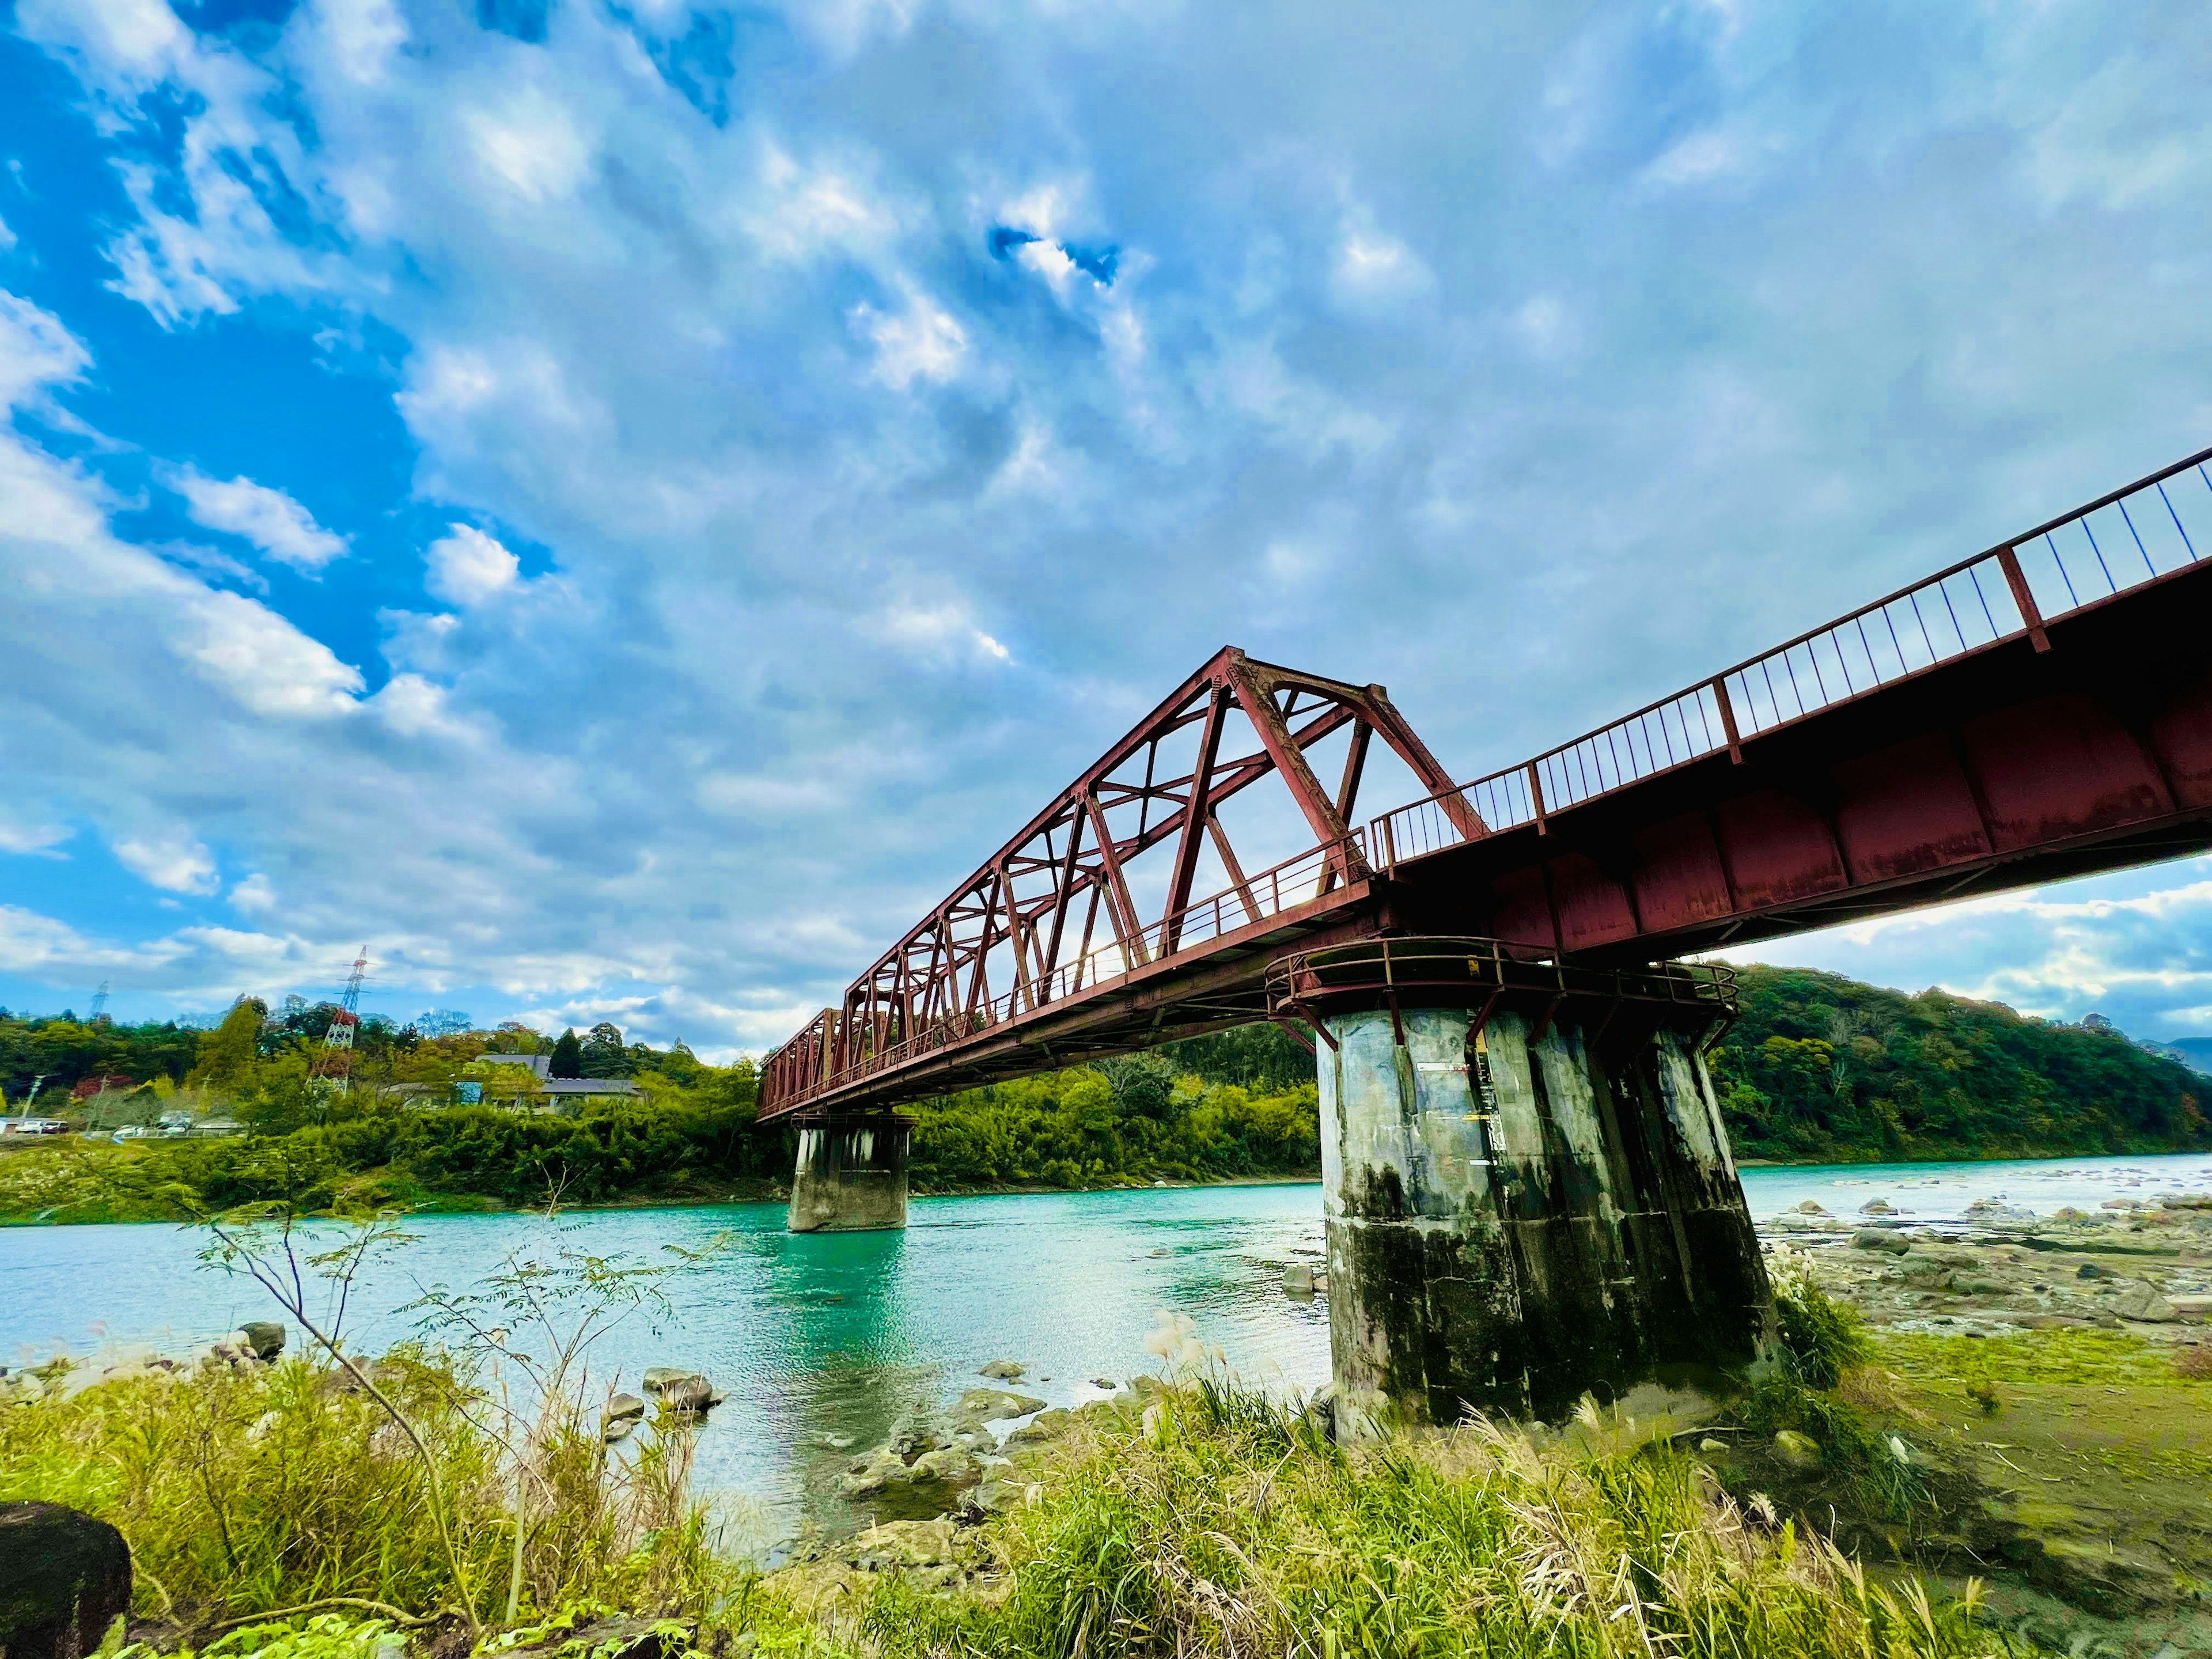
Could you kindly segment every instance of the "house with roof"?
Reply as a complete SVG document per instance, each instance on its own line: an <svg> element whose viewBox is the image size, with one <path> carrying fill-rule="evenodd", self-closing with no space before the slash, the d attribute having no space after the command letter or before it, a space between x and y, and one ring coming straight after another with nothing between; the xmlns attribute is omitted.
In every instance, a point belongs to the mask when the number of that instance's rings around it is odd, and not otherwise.
<svg viewBox="0 0 2212 1659"><path fill-rule="evenodd" d="M550 1056L543 1053L532 1054L485 1054L470 1064L459 1086L462 1103L505 1103L561 1115L577 1115L588 1105L638 1097L638 1086L629 1078L556 1078L550 1075Z"/></svg>

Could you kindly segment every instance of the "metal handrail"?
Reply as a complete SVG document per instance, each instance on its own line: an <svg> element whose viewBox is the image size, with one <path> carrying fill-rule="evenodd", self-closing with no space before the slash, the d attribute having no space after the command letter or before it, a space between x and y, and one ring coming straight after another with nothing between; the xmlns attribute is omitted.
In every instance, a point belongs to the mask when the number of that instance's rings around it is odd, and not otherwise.
<svg viewBox="0 0 2212 1659"><path fill-rule="evenodd" d="M1551 816L1722 752L1740 757L1744 742L2022 635L2047 649L2046 624L2197 564L2212 544L2212 448L2205 449L1987 550L1531 759L1384 814L1368 826L1386 868L1471 839L1443 806L1455 798L1474 806L1486 833L1546 823Z"/></svg>
<svg viewBox="0 0 2212 1659"><path fill-rule="evenodd" d="M1666 962L1641 967L1596 968L1553 959L1529 959L1524 948L1480 937L1383 938L1290 953L1269 963L1263 984L1269 1017L1315 1018L1320 1003L1379 1000L1413 1006L1426 994L1443 993L1462 1006L1480 1006L1482 993L1515 988L1555 999L1596 996L1615 1001L1662 1002L1731 1016L1737 1009L1735 970L1727 963Z"/></svg>

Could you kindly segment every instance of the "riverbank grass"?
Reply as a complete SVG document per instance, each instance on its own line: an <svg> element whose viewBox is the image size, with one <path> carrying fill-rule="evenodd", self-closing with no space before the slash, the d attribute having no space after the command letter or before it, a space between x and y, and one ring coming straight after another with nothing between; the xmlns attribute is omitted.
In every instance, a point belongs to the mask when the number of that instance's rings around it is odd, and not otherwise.
<svg viewBox="0 0 2212 1659"><path fill-rule="evenodd" d="M1082 1412L1036 1470L1036 1496L993 1524L998 1567L962 1594L930 1593L895 1575L842 1607L807 1567L769 1579L767 1589L814 1607L823 1638L839 1650L880 1656L982 1654L1012 1658L1164 1655L1595 1656L1975 1656L2011 1654L2013 1644L1975 1619L1975 1589L1948 1597L1906 1577L1885 1583L1793 1523L1738 1504L1707 1466L1623 1417L1591 1410L1563 1434L1527 1433L1480 1422L1444 1432L1334 1445L1309 1417L1223 1389L1164 1390L1143 1407Z"/></svg>

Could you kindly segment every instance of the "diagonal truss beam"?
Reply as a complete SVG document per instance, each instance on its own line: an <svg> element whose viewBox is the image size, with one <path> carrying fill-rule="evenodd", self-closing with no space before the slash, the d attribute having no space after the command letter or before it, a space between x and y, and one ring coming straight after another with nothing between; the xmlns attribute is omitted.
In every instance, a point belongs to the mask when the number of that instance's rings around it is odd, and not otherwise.
<svg viewBox="0 0 2212 1659"><path fill-rule="evenodd" d="M1227 926L1243 926L1370 874L1352 816L1371 740L1379 735L1468 836L1486 831L1379 685L1358 686L1259 661L1228 647L1206 663L1028 823L854 983L838 1008L827 1011L766 1061L764 1087L771 1098L919 1044L960 1041L1130 971L1199 947ZM1217 814L1223 804L1271 776L1281 781L1318 845L1294 861L1304 889L1286 898L1286 866L1248 877ZM1163 915L1149 923L1139 912L1128 872L1150 852L1170 846ZM1315 775L1307 751L1348 726L1350 744L1342 776L1333 792ZM1221 896L1194 894L1201 854L1210 846L1230 883ZM1259 744L1251 752L1223 756L1231 714L1241 713ZM1188 771L1165 766L1163 743L1198 726Z"/></svg>

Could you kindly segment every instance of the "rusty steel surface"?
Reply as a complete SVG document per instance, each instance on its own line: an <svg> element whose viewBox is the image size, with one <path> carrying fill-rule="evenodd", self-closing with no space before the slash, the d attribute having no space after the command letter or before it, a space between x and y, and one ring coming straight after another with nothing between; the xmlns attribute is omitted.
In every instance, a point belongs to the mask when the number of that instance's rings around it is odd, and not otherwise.
<svg viewBox="0 0 2212 1659"><path fill-rule="evenodd" d="M1455 785L1382 692L1259 663L1225 648L1111 750L763 1066L763 1122L806 1107L860 1111L1269 1017L1265 971L1274 957L1404 933L1493 937L1528 958L1608 969L2069 876L2183 855L2212 847L2212 451L2205 451L1528 762ZM1316 844L1255 875L1244 872L1217 814L1231 797L1268 778L1289 796ZM1352 816L1370 738L1380 735L1431 793L1360 826ZM1306 751L1340 732L1349 735L1338 787L1323 786ZM1228 760L1218 752L1231 716L1255 746ZM1164 742L1180 734L1195 757L1158 772ZM1223 878L1217 890L1193 897L1201 851ZM1154 903L1140 906L1132 872L1143 866Z"/></svg>

